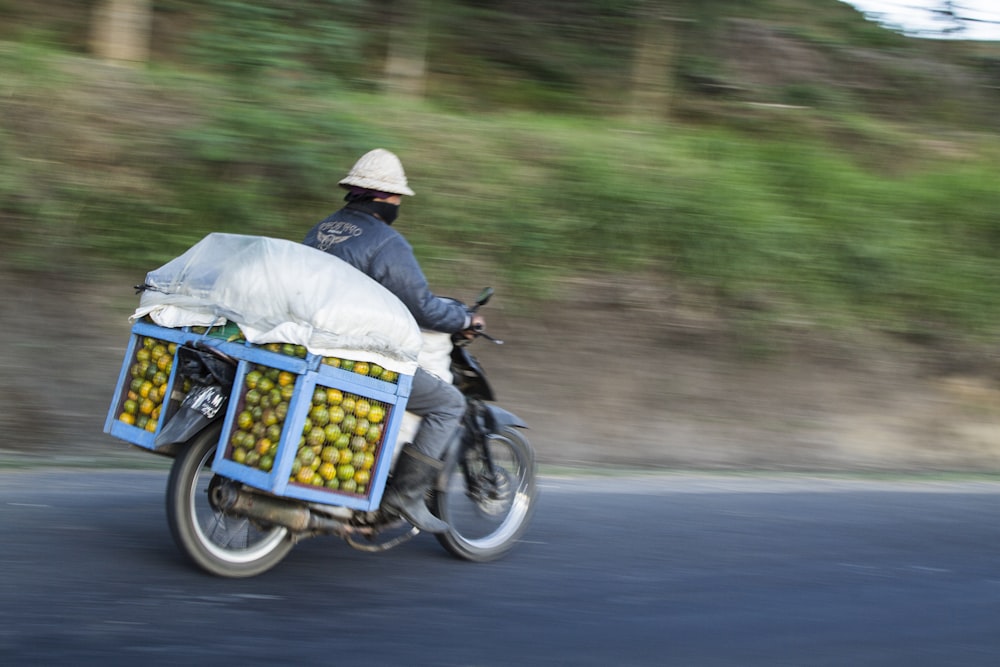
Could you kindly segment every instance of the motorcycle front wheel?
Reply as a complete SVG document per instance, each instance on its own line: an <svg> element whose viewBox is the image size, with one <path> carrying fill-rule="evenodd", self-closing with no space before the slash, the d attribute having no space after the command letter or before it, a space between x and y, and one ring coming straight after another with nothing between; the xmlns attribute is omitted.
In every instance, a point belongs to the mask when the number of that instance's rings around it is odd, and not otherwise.
<svg viewBox="0 0 1000 667"><path fill-rule="evenodd" d="M211 574L224 577L237 578L256 576L272 568L286 556L293 546L292 536L286 528L277 526L258 526L246 518L229 516L216 509L210 502L209 488L216 476L210 467L215 454L221 428L220 424L207 429L194 438L174 461L167 484L166 505L168 523L175 542L180 550L197 565Z"/></svg>
<svg viewBox="0 0 1000 667"><path fill-rule="evenodd" d="M536 495L536 467L533 449L519 429L508 427L487 436L484 443L489 452L490 466L482 452L474 447L459 453L458 458L449 468L445 481L434 494L433 503L437 515L449 524L449 531L435 535L439 542L452 554L463 559L478 562L488 562L506 555L516 544L526 530L534 510Z"/></svg>

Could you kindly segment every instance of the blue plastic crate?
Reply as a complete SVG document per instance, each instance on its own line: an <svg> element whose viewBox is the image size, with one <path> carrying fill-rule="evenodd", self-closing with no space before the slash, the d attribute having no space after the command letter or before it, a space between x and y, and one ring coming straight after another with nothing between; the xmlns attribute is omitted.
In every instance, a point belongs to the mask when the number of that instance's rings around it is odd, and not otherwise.
<svg viewBox="0 0 1000 667"><path fill-rule="evenodd" d="M153 414L145 415L137 410L134 416L136 423L130 423L122 419L126 403L130 398L131 384L133 380L132 369L140 361L137 357L146 339L154 339L164 345L178 347L187 341L202 337L187 330L166 328L140 321L133 325L111 404L105 421L104 432L142 448L152 449L156 433L177 407L182 396L177 390L176 357L176 350L170 351L170 370L165 383L157 385L157 398ZM140 421L144 415L153 425L146 428ZM154 376L146 379L153 383ZM140 401L144 397L138 396L135 400Z"/></svg>
<svg viewBox="0 0 1000 667"><path fill-rule="evenodd" d="M268 437L273 454L262 470L260 458L249 463L247 449L235 441L247 444L246 430L241 428L239 415L249 407L247 377L251 370L275 360L271 357L261 357L254 350L253 359L241 361L213 467L217 473L274 494L361 510L373 510L379 506L392 463L392 455L412 381L412 376L401 375L396 383L382 382L347 371L317 365L311 357L302 372L295 372L294 390L281 426L277 445ZM335 419L338 428L355 420L345 445L343 429L331 439L324 426L323 441L309 440L303 430L313 418L313 397L318 388L328 397L335 390L345 397L342 403L324 406L328 412L348 404L351 396L359 398L351 412ZM323 486L303 482L296 459L302 444L321 450L312 473L322 479ZM354 414L361 399L383 411L378 422L369 422L362 436L360 419ZM339 458L339 452L345 450L364 461L349 479L341 477L342 466L351 465ZM323 461L323 450L328 447L337 451L337 461ZM331 476L337 479L338 488L330 488ZM261 442L255 435L253 441L255 448ZM358 478L367 482L358 487ZM327 463L333 465L333 469L322 467Z"/></svg>

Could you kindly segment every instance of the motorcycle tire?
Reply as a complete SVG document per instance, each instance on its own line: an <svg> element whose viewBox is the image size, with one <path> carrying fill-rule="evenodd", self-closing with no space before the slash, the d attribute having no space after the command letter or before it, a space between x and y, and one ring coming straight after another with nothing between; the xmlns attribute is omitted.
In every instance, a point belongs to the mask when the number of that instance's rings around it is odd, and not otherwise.
<svg viewBox="0 0 1000 667"><path fill-rule="evenodd" d="M209 502L208 486L215 476L210 467L215 454L222 424L216 424L196 435L174 461L167 484L166 501L167 519L173 538L179 549L195 564L213 575L231 578L239 578L256 576L272 568L288 554L293 545L292 535L286 528L277 526L259 527L246 518L228 516L215 509Z"/></svg>
<svg viewBox="0 0 1000 667"><path fill-rule="evenodd" d="M527 529L534 511L537 496L535 455L532 447L519 429L505 426L500 432L487 435L485 439L496 476L491 476L481 454L474 447L464 451L449 465L432 499L432 506L438 516L449 524L449 530L435 536L445 549L461 559L477 562L487 562L501 558L514 548Z"/></svg>

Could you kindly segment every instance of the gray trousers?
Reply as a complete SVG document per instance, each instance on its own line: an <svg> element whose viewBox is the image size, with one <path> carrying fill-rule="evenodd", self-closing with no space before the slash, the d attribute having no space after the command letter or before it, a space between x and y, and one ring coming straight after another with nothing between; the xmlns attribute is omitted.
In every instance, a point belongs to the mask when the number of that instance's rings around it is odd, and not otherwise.
<svg viewBox="0 0 1000 667"><path fill-rule="evenodd" d="M414 375L406 410L422 417L421 423L412 444L417 451L435 459L440 459L453 436L456 432L466 408L465 396L453 385L445 382L419 367Z"/></svg>

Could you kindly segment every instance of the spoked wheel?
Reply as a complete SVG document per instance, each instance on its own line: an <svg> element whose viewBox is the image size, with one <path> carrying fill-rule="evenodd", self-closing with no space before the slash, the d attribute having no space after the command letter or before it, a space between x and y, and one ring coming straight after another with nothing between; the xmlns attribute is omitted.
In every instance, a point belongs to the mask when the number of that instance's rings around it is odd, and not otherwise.
<svg viewBox="0 0 1000 667"><path fill-rule="evenodd" d="M286 528L274 526L260 527L246 518L229 516L217 510L210 501L209 488L220 481L209 468L216 451L221 426L208 429L197 436L175 460L168 480L166 501L168 522L175 542L181 551L200 567L215 575L234 578L255 576L273 567L285 557L293 546L291 535Z"/></svg>
<svg viewBox="0 0 1000 667"><path fill-rule="evenodd" d="M485 443L492 461L492 472L480 452L474 449L465 451L449 472L446 484L434 494L435 513L450 525L448 532L436 535L439 542L455 556L471 561L484 562L500 558L512 549L526 530L534 509L536 491L534 451L518 429L504 428L498 433L489 435Z"/></svg>

